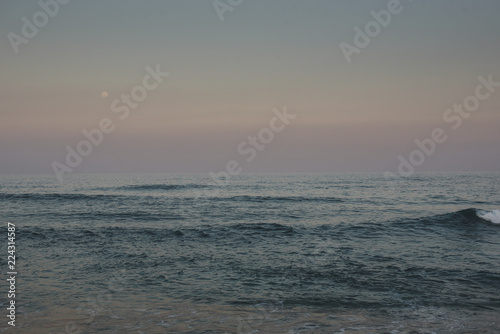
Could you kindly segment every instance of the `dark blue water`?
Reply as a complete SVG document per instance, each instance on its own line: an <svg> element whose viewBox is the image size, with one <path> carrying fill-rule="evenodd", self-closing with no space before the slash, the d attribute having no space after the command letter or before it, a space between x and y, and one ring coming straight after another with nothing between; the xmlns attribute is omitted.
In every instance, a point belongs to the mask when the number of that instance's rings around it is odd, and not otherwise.
<svg viewBox="0 0 500 334"><path fill-rule="evenodd" d="M142 332L158 332L149 327L161 322L169 329L169 317L176 312L169 305L211 306L219 317L233 309L266 305L268 311L303 310L341 314L376 312L378 325L400 319L393 312L426 310L425 315L454 314L452 321L459 321L461 312L471 319L460 328L430 328L429 332L459 332L474 329L482 315L499 314L500 300L500 174L420 174L398 182L389 182L381 174L277 174L273 175L246 175L231 179L227 186L218 186L207 175L71 175L62 185L52 176L0 176L0 216L5 226L8 221L17 224L17 247L20 294L18 300L26 325L34 326L40 313L46 324L57 321L51 315L58 312L75 315L75 322L86 320L85 326L104 326L110 332L120 327L120 321L105 313L107 309L124 310L121 318L133 317L129 304L142 305L141 311L156 309L171 310L166 319L155 318ZM271 324L280 322L283 334L295 323L263 317ZM81 305L91 296L105 296L95 307ZM190 332L200 332L218 327L208 320ZM245 333L241 323L230 332ZM108 283L118 276L119 288ZM295 311L297 317L306 311ZM322 332L316 327L308 330Z"/></svg>

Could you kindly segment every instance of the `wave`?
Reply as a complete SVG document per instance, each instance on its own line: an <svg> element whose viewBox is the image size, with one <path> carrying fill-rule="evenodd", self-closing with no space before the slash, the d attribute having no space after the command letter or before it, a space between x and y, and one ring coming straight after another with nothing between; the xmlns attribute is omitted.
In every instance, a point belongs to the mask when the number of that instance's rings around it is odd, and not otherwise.
<svg viewBox="0 0 500 334"><path fill-rule="evenodd" d="M209 225L202 225L197 227L183 226L164 226L160 228L151 227L138 229L137 227L102 226L93 228L67 227L61 227L57 228L51 227L29 226L24 227L24 234L27 238L32 239L75 240L85 242L98 237L106 239L111 239L115 238L119 239L138 238L144 237L148 240L164 240L168 238L187 238L193 240L199 240L212 237L228 241L231 239L237 240L242 237L251 235L255 236L259 235L269 237L277 237L287 235L293 235L299 233L300 229L276 223L237 223L217 226Z"/></svg>
<svg viewBox="0 0 500 334"><path fill-rule="evenodd" d="M406 221L412 224L416 222L419 226L420 224L431 225L439 225L454 226L461 225L465 226L476 225L479 223L496 224L500 224L500 210L495 210L489 211L473 208L466 209L450 213L421 218L416 220L412 220Z"/></svg>
<svg viewBox="0 0 500 334"><path fill-rule="evenodd" d="M494 224L500 224L500 210L484 211L486 210L476 210L476 212L477 216L484 220L488 221Z"/></svg>
<svg viewBox="0 0 500 334"><path fill-rule="evenodd" d="M170 191L174 190L193 189L205 188L212 187L211 185L197 184L145 184L143 185L129 185L111 188L106 188L107 190L112 189L116 190L135 191Z"/></svg>
<svg viewBox="0 0 500 334"><path fill-rule="evenodd" d="M0 199L10 199L33 200L96 200L115 199L121 197L120 195L109 195L99 194L91 195L87 194L69 193L0 193Z"/></svg>
<svg viewBox="0 0 500 334"><path fill-rule="evenodd" d="M288 226L276 223L237 223L239 224L231 225L230 228L239 231L265 233L269 232L270 233L279 232L277 233L293 234L297 232L292 226Z"/></svg>
<svg viewBox="0 0 500 334"><path fill-rule="evenodd" d="M50 239L55 242L60 241L77 241L83 243L99 238L107 240L117 239L121 240L129 238L147 237L150 241L152 239L177 238L182 237L186 234L193 235L205 236L203 231L195 228L188 228L180 230L175 228L148 228L144 229L117 227L99 227L91 229L87 228L73 228L69 227L57 228L50 227L24 226L24 236L29 239Z"/></svg>
<svg viewBox="0 0 500 334"><path fill-rule="evenodd" d="M230 201L253 202L261 202L276 201L299 202L343 202L343 200L339 198L333 197L314 197L292 196L260 196L240 195L242 196L224 197L220 197L215 199L218 200L225 201L230 200Z"/></svg>

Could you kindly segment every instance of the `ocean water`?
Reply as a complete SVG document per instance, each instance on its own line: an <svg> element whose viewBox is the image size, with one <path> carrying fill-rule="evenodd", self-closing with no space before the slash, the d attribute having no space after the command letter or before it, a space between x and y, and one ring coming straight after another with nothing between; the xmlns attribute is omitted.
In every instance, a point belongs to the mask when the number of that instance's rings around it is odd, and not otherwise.
<svg viewBox="0 0 500 334"><path fill-rule="evenodd" d="M428 173L392 182L379 174L253 174L235 176L224 186L215 184L208 175L71 175L61 184L51 175L0 175L0 216L6 232L7 221L16 224L17 308L16 330L20 333L424 333L500 333L500 174L436 174ZM4 314L0 332L12 331ZM1 305L6 315L7 298L1 298ZM3 279L2 292L9 290Z"/></svg>

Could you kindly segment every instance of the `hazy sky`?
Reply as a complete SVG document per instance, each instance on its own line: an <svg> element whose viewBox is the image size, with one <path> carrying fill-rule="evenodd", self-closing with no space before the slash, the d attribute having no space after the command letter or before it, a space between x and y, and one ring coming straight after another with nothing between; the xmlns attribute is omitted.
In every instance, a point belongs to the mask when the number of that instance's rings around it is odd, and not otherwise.
<svg viewBox="0 0 500 334"><path fill-rule="evenodd" d="M421 171L500 171L500 86L455 130L442 118L447 110L475 93L479 75L500 82L500 0L401 1L400 13L392 15L391 21L348 63L339 45L344 42L354 46L355 26L365 30L365 24L374 19L370 12L387 9L389 1L277 0L247 0L225 12L221 21L211 1L180 1L73 0L61 6L34 37L27 38L15 53L8 33L23 36L24 16L31 24L41 8L37 1L1 0L0 8L0 173L52 173L52 161L65 162L67 144L73 148L84 138L81 130L97 128L101 119L110 118L116 127L73 172L206 172L223 170L230 159L240 161L245 172L328 172L397 171L399 156L408 157L417 147L414 141L429 138L434 128L443 128L448 138L416 170ZM239 144L265 127L274 116L272 109L284 107L296 116L251 163L236 150ZM170 75L121 121L111 108L112 101L141 84L147 67L157 65Z"/></svg>

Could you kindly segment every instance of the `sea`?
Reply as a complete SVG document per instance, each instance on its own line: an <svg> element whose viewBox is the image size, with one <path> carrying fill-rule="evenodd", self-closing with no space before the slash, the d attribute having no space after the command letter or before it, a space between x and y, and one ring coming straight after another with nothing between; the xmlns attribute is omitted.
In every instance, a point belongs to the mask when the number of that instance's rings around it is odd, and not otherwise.
<svg viewBox="0 0 500 334"><path fill-rule="evenodd" d="M243 174L216 182L207 174L71 174L61 183L52 175L0 175L0 219L4 233L0 307L3 311L0 333L287 333L500 333L500 173L417 173L407 178L387 179L381 174ZM15 327L8 325L9 289L7 261L8 223L15 225Z"/></svg>

